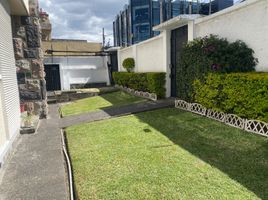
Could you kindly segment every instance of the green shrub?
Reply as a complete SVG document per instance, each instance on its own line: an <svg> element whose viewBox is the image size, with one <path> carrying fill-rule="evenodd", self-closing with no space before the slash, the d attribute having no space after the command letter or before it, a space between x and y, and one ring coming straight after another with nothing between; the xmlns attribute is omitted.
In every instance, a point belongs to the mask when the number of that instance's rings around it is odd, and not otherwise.
<svg viewBox="0 0 268 200"><path fill-rule="evenodd" d="M245 118L252 119L257 119L268 122L268 73L245 73L223 74L213 74L211 73L206 76L204 80L196 80L194 83L194 92L193 97L194 101L199 103L203 105L208 108L210 108L228 113L233 113Z"/></svg>
<svg viewBox="0 0 268 200"><path fill-rule="evenodd" d="M127 71L128 72L130 72L134 69L135 65L135 60L132 58L128 58L124 59L124 60L122 64L124 69L125 68Z"/></svg>
<svg viewBox="0 0 268 200"><path fill-rule="evenodd" d="M248 47L245 43L241 41L237 41L233 43L229 43L226 39L220 38L214 35L208 36L210 37L198 38L190 42L183 47L178 64L177 75L177 93L180 98L188 101L192 101L191 100L193 89L192 85L195 79L202 79L206 75L211 72L221 73L242 72L250 72L255 70L255 67L258 61L253 57L254 51Z"/></svg>
<svg viewBox="0 0 268 200"><path fill-rule="evenodd" d="M155 93L160 98L164 98L166 90L165 89L165 78L166 74L164 73L153 73L155 72L147 73L138 73L118 72L114 72L113 74L113 78L116 84L131 88L137 90L146 92Z"/></svg>

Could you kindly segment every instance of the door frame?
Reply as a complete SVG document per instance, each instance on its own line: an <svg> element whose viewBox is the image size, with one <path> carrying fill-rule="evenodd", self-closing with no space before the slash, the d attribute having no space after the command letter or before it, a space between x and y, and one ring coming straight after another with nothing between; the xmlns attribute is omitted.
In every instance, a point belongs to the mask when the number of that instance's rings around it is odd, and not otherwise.
<svg viewBox="0 0 268 200"><path fill-rule="evenodd" d="M178 30L181 28L186 28L187 32L186 37L187 35L187 39L186 42L190 41L189 40L189 29L188 25L183 25L181 26L171 30L170 39L170 61L171 65L170 78L170 87L171 97L177 97L177 68L178 70L177 61L177 43L176 45L177 41L176 30ZM180 44L183 45L183 44L184 43Z"/></svg>
<svg viewBox="0 0 268 200"><path fill-rule="evenodd" d="M62 91L64 87L63 76L62 68L60 63L46 63L48 64L44 63L44 71L46 66L54 65L58 65L59 66L59 70L60 82L60 90Z"/></svg>

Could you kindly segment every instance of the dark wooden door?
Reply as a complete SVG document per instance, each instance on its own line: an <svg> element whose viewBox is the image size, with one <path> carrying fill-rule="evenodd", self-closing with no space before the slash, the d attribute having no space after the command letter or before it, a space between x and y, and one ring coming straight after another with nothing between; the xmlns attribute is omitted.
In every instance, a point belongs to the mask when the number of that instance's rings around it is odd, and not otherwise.
<svg viewBox="0 0 268 200"><path fill-rule="evenodd" d="M114 83L112 75L113 72L118 72L118 64L117 51L113 51L115 52L111 52L110 55L110 64L108 65L109 67L109 74L111 82L111 84L115 84Z"/></svg>
<svg viewBox="0 0 268 200"><path fill-rule="evenodd" d="M187 43L188 39L188 26L183 26L172 31L171 36L171 76L170 74L171 82L171 95L172 97L176 97L177 95L177 86L176 81L177 83L176 75L179 61L181 52L184 44Z"/></svg>
<svg viewBox="0 0 268 200"><path fill-rule="evenodd" d="M46 85L47 91L52 91L61 90L61 86L60 75L59 65L45 65L46 81Z"/></svg>

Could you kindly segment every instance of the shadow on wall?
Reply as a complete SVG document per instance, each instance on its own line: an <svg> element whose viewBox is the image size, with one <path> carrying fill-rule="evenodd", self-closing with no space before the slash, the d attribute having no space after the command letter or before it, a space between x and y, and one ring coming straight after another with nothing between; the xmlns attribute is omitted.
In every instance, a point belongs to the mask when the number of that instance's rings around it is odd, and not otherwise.
<svg viewBox="0 0 268 200"><path fill-rule="evenodd" d="M268 145L267 140L260 136L250 134L243 131L226 126L226 128L222 129L222 123L205 118L201 118L196 115L175 109L169 109L163 112L168 112L168 118L161 120L163 116L162 112L152 115L151 116L150 112L134 115L143 122L146 123L160 132L172 141L173 143L178 145L197 157L214 167L220 170L239 183L253 192L262 199L268 199L268 192L267 188L268 184Z"/></svg>

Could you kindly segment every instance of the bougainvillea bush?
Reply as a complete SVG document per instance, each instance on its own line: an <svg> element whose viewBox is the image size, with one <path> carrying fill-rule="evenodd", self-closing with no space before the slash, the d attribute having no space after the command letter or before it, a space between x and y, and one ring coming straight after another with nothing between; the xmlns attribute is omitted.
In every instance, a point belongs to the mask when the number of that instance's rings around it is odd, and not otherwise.
<svg viewBox="0 0 268 200"><path fill-rule="evenodd" d="M189 101L193 101L193 82L197 79L202 80L209 72L220 73L243 72L248 72L255 71L255 67L258 62L256 58L254 58L254 51L250 48L243 42L239 40L231 43L224 38L220 38L214 35L212 35L202 38L198 38L190 42L184 46L182 51L178 62L177 75L177 94L179 98Z"/></svg>

